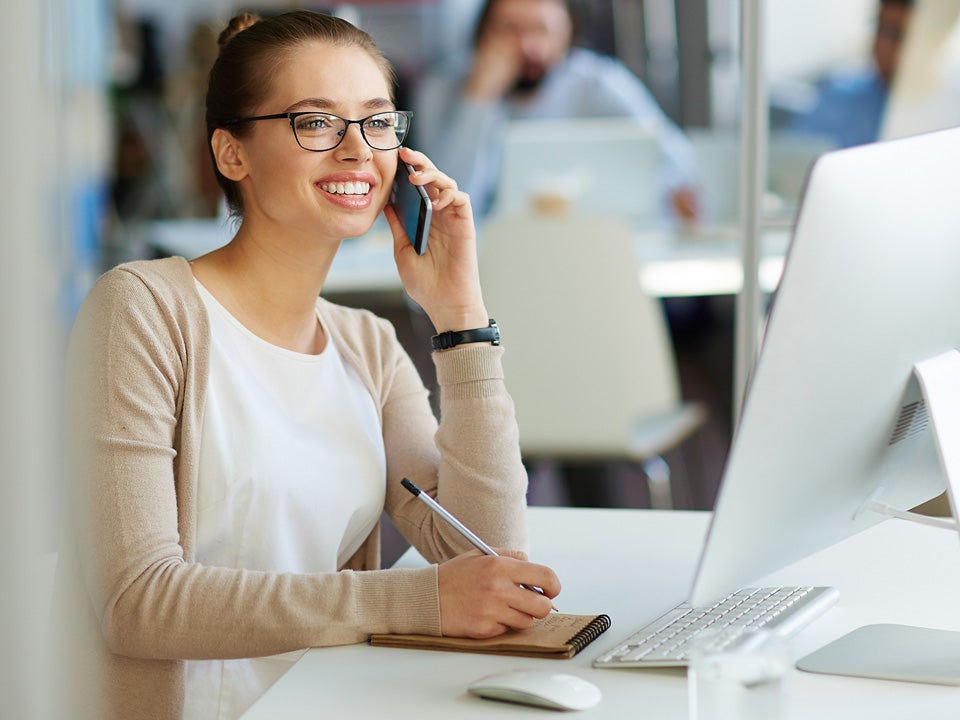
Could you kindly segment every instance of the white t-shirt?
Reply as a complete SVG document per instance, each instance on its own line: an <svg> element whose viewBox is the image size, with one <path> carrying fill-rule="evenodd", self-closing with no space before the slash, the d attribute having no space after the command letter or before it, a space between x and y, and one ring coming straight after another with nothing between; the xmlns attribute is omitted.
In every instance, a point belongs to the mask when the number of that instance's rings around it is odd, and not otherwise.
<svg viewBox="0 0 960 720"><path fill-rule="evenodd" d="M277 572L335 572L353 555L376 525L383 510L385 491L385 454L379 417L374 401L353 369L346 365L328 333L326 349L319 355L301 354L272 345L247 330L198 282L211 322L210 375L204 412L199 474L196 560L205 565ZM302 651L267 658L188 662L184 720L232 720L240 716L301 655Z"/></svg>

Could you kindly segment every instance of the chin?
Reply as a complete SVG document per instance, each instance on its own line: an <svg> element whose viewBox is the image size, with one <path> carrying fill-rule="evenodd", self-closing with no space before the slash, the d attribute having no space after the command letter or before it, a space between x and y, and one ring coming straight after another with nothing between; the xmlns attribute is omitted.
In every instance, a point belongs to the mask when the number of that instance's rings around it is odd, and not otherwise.
<svg viewBox="0 0 960 720"><path fill-rule="evenodd" d="M366 234L371 228L380 214L380 210L375 210L373 206L358 211L345 211L341 209L337 209L332 212L327 208L322 211L319 218L314 215L313 222L315 227L318 222L323 226L325 235L338 236L342 239L356 237Z"/></svg>
<svg viewBox="0 0 960 720"><path fill-rule="evenodd" d="M372 219L345 223L340 225L338 232L344 239L355 238L364 235L370 231L374 224L376 217Z"/></svg>

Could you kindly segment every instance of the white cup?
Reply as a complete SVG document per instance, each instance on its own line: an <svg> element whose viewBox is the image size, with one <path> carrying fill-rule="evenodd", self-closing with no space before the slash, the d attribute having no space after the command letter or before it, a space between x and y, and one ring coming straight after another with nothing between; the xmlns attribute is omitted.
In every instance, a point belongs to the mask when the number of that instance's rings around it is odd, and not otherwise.
<svg viewBox="0 0 960 720"><path fill-rule="evenodd" d="M778 720L785 717L783 683L791 664L787 643L782 637L766 630L748 631L707 631L697 638L691 651L687 677L688 687L688 720Z"/></svg>

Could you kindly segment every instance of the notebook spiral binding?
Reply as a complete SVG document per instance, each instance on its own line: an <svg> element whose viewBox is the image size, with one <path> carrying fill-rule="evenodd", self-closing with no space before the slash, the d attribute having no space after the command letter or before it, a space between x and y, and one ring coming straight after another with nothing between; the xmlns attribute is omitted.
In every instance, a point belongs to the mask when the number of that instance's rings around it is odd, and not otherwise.
<svg viewBox="0 0 960 720"><path fill-rule="evenodd" d="M568 644L574 648L577 653L587 646L601 634L611 627L611 618L605 614L601 614L596 617L568 641Z"/></svg>

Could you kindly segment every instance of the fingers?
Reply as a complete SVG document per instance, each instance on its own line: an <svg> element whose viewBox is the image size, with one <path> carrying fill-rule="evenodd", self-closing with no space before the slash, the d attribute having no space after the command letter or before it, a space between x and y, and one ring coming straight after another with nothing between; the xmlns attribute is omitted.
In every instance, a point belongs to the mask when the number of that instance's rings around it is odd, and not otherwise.
<svg viewBox="0 0 960 720"><path fill-rule="evenodd" d="M460 190L455 180L438 170L425 154L402 146L400 153L401 159L414 167L415 173L409 176L409 182L424 187L431 199L434 209L438 211L448 207L462 207L469 204L469 196Z"/></svg>
<svg viewBox="0 0 960 720"><path fill-rule="evenodd" d="M492 637L508 628L523 629L529 627L536 618L546 617L552 609L551 599L560 592L560 582L549 568L510 557L494 557L472 552L457 557L438 567L442 632L446 635L473 637ZM523 585L543 587L544 594L527 589Z"/></svg>
<svg viewBox="0 0 960 720"><path fill-rule="evenodd" d="M451 178L440 171L429 159L426 155L420 152L405 147L400 150L403 161L411 165L415 171L410 177L413 184L423 186L433 195L430 191L440 192L446 190L458 190L457 183Z"/></svg>
<svg viewBox="0 0 960 720"><path fill-rule="evenodd" d="M442 175L436 167L424 153L417 151L403 145L399 151L402 160L413 167L416 172L412 177L417 178L424 172L430 170ZM455 186L455 182L452 179L442 176ZM414 184L422 185L425 183L418 181Z"/></svg>
<svg viewBox="0 0 960 720"><path fill-rule="evenodd" d="M547 598L557 597L561 590L560 582L553 570L545 566L527 562L527 554L521 551L497 548L497 551L504 560L511 560L515 562L509 566L511 574L517 585L533 586L542 589Z"/></svg>
<svg viewBox="0 0 960 720"><path fill-rule="evenodd" d="M475 630L467 636L478 638L492 638L511 630L521 631L532 627L536 619L544 616L533 616L518 610L507 608L498 617L479 624ZM443 631L444 635L449 635L447 631Z"/></svg>

